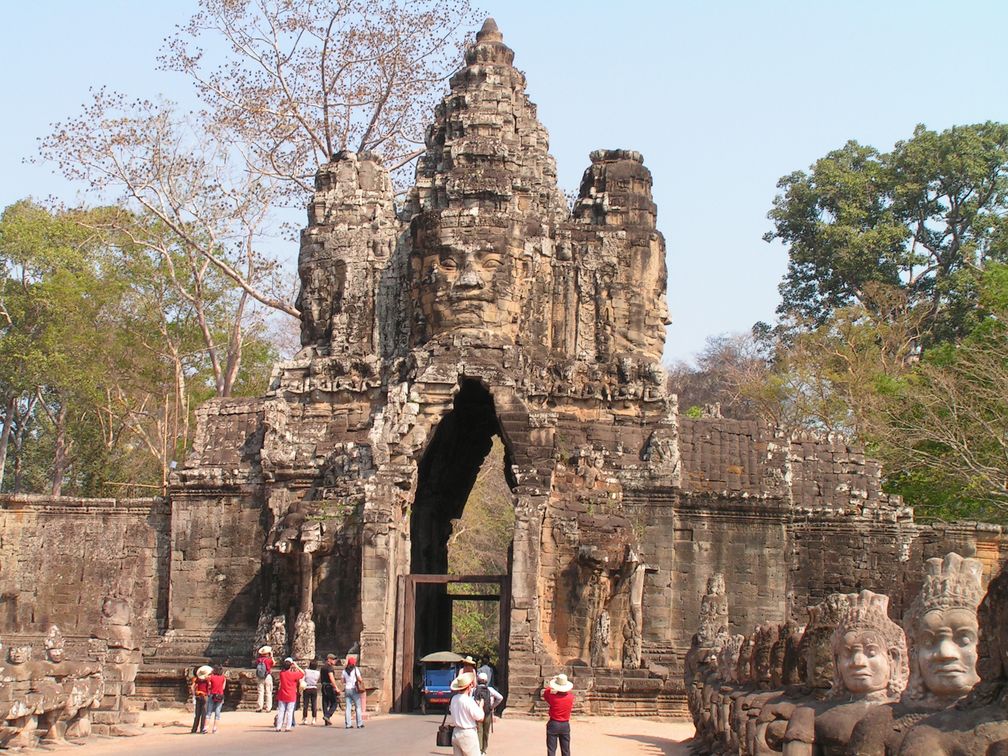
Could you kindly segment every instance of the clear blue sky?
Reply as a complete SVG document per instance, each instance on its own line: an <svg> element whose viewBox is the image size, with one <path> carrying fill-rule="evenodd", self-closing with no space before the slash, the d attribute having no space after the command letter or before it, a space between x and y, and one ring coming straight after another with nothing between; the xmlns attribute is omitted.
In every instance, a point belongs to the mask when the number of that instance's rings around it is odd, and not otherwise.
<svg viewBox="0 0 1008 756"><path fill-rule="evenodd" d="M689 358L711 334L747 330L757 320L772 320L787 256L781 247L762 242L777 179L852 139L886 150L921 123L935 129L987 120L1008 121L1008 2L853 1L590 2L509 0L480 6L495 17L528 80L528 90L550 135L563 189L576 189L592 149L621 147L640 150L654 176L660 227L667 240L671 316L666 359ZM0 123L0 208L26 195L74 200L71 190L45 167L22 164L51 123L76 112L88 98L87 89L104 85L134 95L179 97L186 89L178 78L156 71L154 58L164 36L191 13L192 1L43 0L6 4L0 38L6 115Z"/></svg>

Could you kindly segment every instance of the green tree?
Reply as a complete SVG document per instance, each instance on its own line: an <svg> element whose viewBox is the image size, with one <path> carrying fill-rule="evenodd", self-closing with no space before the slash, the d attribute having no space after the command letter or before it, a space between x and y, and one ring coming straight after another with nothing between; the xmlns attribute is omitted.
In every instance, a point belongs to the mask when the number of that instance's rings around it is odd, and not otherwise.
<svg viewBox="0 0 1008 756"><path fill-rule="evenodd" d="M988 313L967 337L954 344L948 343L929 351L921 362L899 380L893 380L879 387L877 411L868 417L865 435L890 471L888 488L918 506L922 516L946 519L979 518L1008 523L1008 319L1008 266L992 264L979 282L979 300Z"/></svg>
<svg viewBox="0 0 1008 756"><path fill-rule="evenodd" d="M769 214L775 229L764 236L767 241L778 239L788 248L788 270L780 288L782 300L778 313L813 327L823 326L839 308L859 304L870 317L881 318L891 314L886 306L896 290L903 298L906 310L923 311L924 341L930 343L967 334L977 320L977 279L987 262L1008 260L1008 125L988 122L935 132L919 125L910 139L898 143L888 154L852 141L815 162L808 173L798 171L782 178L777 187L782 190Z"/></svg>
<svg viewBox="0 0 1008 756"><path fill-rule="evenodd" d="M136 228L148 228L152 222L112 207L52 212L27 200L8 207L0 219L0 409L4 415L0 440L0 485L7 489L89 494L126 493L163 488L171 462L186 452L192 413L198 403L217 393L219 372L205 347L206 338L225 340L231 327L235 298L242 295L225 276L211 270L202 279L190 281L200 298L186 297L164 269L171 262L135 241L136 233L121 232L131 221ZM260 393L275 352L260 335L260 327L246 315L245 333L252 345L242 378L233 384ZM14 464L7 470L8 451L13 450Z"/></svg>
<svg viewBox="0 0 1008 756"><path fill-rule="evenodd" d="M449 570L452 574L481 575L507 574L509 570L509 554L514 528L514 508L511 491L504 474L505 455L503 443L495 436L492 447L480 469L463 511L463 516L454 522L448 545ZM452 641L454 650L478 655L486 654L496 661L498 652L500 605L492 602L457 601L453 610ZM461 584L453 587L460 593L487 593L486 584Z"/></svg>

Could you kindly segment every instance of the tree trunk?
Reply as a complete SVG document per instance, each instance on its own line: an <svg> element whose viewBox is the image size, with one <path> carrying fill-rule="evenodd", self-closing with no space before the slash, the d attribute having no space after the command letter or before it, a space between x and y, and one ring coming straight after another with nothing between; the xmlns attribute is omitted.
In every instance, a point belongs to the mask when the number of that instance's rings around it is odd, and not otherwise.
<svg viewBox="0 0 1008 756"><path fill-rule="evenodd" d="M66 403L62 403L55 421L55 444L53 466L52 486L51 493L53 497L59 497L61 494L67 459L66 434L66 420L67 412Z"/></svg>
<svg viewBox="0 0 1008 756"><path fill-rule="evenodd" d="M4 407L4 417L3 428L0 432L0 491L3 491L3 484L7 452L9 440L14 420L14 412L16 397L12 395L7 401Z"/></svg>

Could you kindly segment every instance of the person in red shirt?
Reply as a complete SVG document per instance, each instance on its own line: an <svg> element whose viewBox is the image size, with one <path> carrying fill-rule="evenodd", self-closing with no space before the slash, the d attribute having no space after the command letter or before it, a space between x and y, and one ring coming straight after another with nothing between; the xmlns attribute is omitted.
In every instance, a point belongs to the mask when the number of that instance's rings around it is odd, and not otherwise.
<svg viewBox="0 0 1008 756"><path fill-rule="evenodd" d="M282 664L282 669L279 675L279 684L277 694L278 709L275 727L276 731L290 731L296 708L298 689L298 682L304 677L304 673L292 659L288 657Z"/></svg>
<svg viewBox="0 0 1008 756"><path fill-rule="evenodd" d="M545 682L542 697L547 703L549 707L549 720L547 724L546 735L547 752L548 756L555 756L558 741L562 756L570 756L570 718L575 699L575 695L571 692L573 685L565 674L561 673Z"/></svg>
<svg viewBox="0 0 1008 756"><path fill-rule="evenodd" d="M221 666L216 666L208 678L210 686L209 695L208 718L213 716L213 722L211 733L216 733L222 710L227 679Z"/></svg>
<svg viewBox="0 0 1008 756"><path fill-rule="evenodd" d="M190 684L190 689L194 699L194 719L191 731L194 734L199 733L203 734L207 733L206 726L207 703L210 692L210 682L208 678L213 669L207 665L203 665L196 670Z"/></svg>

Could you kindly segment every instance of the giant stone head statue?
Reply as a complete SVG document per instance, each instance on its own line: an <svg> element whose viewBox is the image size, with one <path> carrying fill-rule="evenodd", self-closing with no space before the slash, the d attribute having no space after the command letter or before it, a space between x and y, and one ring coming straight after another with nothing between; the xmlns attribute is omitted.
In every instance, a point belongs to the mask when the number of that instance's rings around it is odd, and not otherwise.
<svg viewBox="0 0 1008 756"><path fill-rule="evenodd" d="M832 647L835 666L833 697L850 697L872 701L896 701L905 687L909 674L905 636L903 630L888 617L888 596L864 590L857 594L848 595L849 602L833 635Z"/></svg>
<svg viewBox="0 0 1008 756"><path fill-rule="evenodd" d="M903 625L910 643L910 680L906 696L912 699L943 701L955 700L967 694L979 679L976 672L978 633L977 607L982 596L982 563L975 559L965 558L950 552L943 558L927 559L925 578L919 594L904 617Z"/></svg>
<svg viewBox="0 0 1008 756"><path fill-rule="evenodd" d="M447 332L497 335L507 342L513 343L517 334L521 308L526 292L526 278L522 258L524 246L522 225L505 214L478 208L469 211L445 210L425 213L414 219L412 226L412 250L410 265L414 301L422 319L422 330L428 338Z"/></svg>

